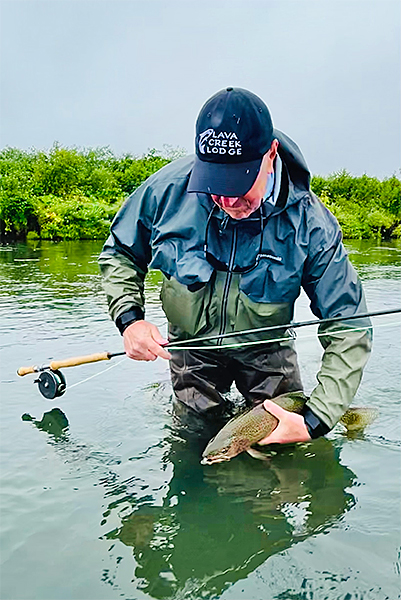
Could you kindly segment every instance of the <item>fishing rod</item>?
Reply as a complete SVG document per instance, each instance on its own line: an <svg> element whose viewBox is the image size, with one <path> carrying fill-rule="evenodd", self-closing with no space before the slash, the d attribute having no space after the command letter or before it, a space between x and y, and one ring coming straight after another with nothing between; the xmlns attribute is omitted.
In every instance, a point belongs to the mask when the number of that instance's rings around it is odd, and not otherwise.
<svg viewBox="0 0 401 600"><path fill-rule="evenodd" d="M220 334L213 335L204 337L194 338L187 340L183 340L175 342L171 342L163 347L186 345L196 342L196 343L214 340L225 339L230 337L234 337L256 333L277 331L285 329L294 329L306 326L318 325L351 320L397 313L401 313L401 308L400 308L381 311L361 313L347 317L343 316L321 319L317 319L308 321L296 322L279 325L269 326Z"/></svg>
<svg viewBox="0 0 401 600"><path fill-rule="evenodd" d="M66 380L60 369L70 367L102 361L125 355L125 351L120 352L102 352L89 355L73 357L61 360L53 360L48 365L21 367L16 371L19 376L35 373L40 373L39 377L33 382L38 383L39 390L43 396L49 399L53 399L64 394L66 390ZM166 343L162 347L174 349L200 349L192 344L214 340L218 340L257 333L268 332L332 323L348 320L379 316L400 313L401 308L363 313L345 317L344 316L283 324L213 335ZM282 341L288 338L273 339L253 341L236 344L224 345L224 347L240 347L249 345L264 344ZM347 331L357 331L372 328L368 326L344 330ZM201 347L208 349L207 344ZM210 349L217 347L221 348L221 346L214 346Z"/></svg>

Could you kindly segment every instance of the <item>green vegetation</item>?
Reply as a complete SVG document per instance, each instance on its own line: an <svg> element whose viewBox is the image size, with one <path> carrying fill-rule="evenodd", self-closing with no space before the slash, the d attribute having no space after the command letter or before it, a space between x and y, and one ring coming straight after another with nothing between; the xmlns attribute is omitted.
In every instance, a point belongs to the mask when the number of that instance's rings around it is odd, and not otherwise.
<svg viewBox="0 0 401 600"><path fill-rule="evenodd" d="M183 154L170 149L162 153L152 150L140 158L128 154L118 158L108 148L90 149L63 148L56 144L47 152L32 150L27 152L10 147L0 151L0 230L2 238L81 239L105 239L112 219L126 197L148 177L167 163ZM344 171L328 177L312 177L312 188L338 219L346 237L355 239L401 237L401 181L395 176L383 181L368 176L354 177Z"/></svg>
<svg viewBox="0 0 401 600"><path fill-rule="evenodd" d="M312 178L311 186L313 190L336 217L339 222L343 232L344 238L353 239L384 238L401 237L401 181L396 176L380 181L375 178L364 175L360 177L354 177L345 171L341 171L325 178L316 176Z"/></svg>
<svg viewBox="0 0 401 600"><path fill-rule="evenodd" d="M118 159L108 148L83 150L61 148L57 143L48 153L34 150L29 151L7 148L0 152L0 225L2 237L39 237L43 239L105 239L112 219L127 195L137 187L149 176L174 158L174 151L168 150L164 156L153 150L139 159L127 154Z"/></svg>

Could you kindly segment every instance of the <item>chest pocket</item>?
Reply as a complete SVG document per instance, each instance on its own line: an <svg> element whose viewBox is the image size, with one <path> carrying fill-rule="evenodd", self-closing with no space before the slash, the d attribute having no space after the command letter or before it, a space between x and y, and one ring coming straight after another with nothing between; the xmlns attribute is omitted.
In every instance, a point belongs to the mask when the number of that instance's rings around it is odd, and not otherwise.
<svg viewBox="0 0 401 600"><path fill-rule="evenodd" d="M251 271L242 275L240 289L251 301L259 303L287 303L292 305L300 293L303 265L302 261L295 261L293 256L291 260L286 260L282 257L278 257L267 253L263 253L257 266ZM281 262L278 258L282 258Z"/></svg>
<svg viewBox="0 0 401 600"><path fill-rule="evenodd" d="M207 315L206 307L210 298L210 283L206 284L196 291L189 291L187 287L181 284L172 276L170 279L164 278L161 293L161 298L163 309L169 322L192 337L196 336L206 329L207 325Z"/></svg>
<svg viewBox="0 0 401 600"><path fill-rule="evenodd" d="M244 330L264 327L268 325L278 325L290 322L292 315L292 306L288 303L268 303L254 302L244 293L240 291L238 300L236 320L236 330ZM284 331L276 331L269 336L274 338L284 336ZM249 334L246 339L260 339L262 334ZM263 340L269 337L265 332L262 336Z"/></svg>

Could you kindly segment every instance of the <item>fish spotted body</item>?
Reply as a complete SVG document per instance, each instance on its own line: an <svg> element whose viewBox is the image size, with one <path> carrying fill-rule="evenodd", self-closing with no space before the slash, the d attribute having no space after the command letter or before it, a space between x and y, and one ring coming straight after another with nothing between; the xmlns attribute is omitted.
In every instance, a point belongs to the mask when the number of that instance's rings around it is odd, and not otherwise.
<svg viewBox="0 0 401 600"><path fill-rule="evenodd" d="M278 419L266 410L262 403L244 412L230 420L207 445L202 456L201 464L211 464L229 460L247 450L252 456L252 446L269 435L278 426ZM361 430L372 422L378 414L374 408L351 408L341 417L340 422L350 431ZM281 395L272 400L284 409L291 412L300 413L308 399L301 390Z"/></svg>

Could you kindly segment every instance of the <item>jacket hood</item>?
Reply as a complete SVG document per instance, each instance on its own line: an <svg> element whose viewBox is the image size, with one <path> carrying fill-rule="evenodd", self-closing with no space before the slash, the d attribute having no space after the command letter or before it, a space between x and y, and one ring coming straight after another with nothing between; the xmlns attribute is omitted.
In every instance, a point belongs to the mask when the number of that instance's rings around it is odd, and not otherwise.
<svg viewBox="0 0 401 600"><path fill-rule="evenodd" d="M274 136L279 142L278 152L288 171L290 180L292 181L295 187L303 189L305 191L309 191L310 181L310 172L308 168L304 157L300 149L296 143L284 133L274 128Z"/></svg>

